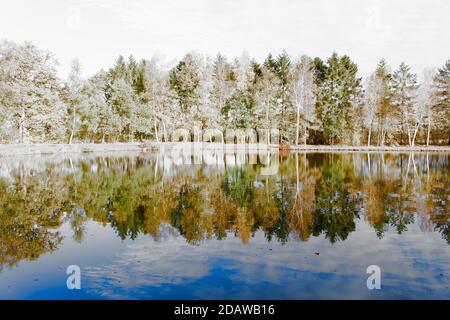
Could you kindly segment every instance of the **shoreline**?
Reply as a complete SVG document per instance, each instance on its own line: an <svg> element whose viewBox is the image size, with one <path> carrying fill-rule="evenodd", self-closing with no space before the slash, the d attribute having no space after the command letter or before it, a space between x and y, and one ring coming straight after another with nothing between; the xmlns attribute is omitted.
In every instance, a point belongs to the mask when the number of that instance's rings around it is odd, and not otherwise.
<svg viewBox="0 0 450 320"><path fill-rule="evenodd" d="M0 156L56 154L109 152L126 151L141 152L164 151L170 150L176 148L181 150L186 149L217 150L221 149L227 151L238 151L279 150L279 145L255 144L230 144L202 142L197 143L191 142L183 142L179 143L171 142L132 142L128 143L107 143L97 144L93 143L79 144L0 144ZM320 145L299 145L297 146L292 146L284 151L337 152L345 151L350 152L444 152L450 152L450 146L416 146L412 147L408 146L372 146Z"/></svg>

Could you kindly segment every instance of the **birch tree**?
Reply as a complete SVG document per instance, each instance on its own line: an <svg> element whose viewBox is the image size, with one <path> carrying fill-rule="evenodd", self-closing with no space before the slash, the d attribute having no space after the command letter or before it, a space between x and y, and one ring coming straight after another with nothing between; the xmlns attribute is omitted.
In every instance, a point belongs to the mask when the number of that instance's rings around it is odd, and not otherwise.
<svg viewBox="0 0 450 320"><path fill-rule="evenodd" d="M313 66L312 59L306 56L301 56L293 66L291 71L292 79L290 85L290 92L296 111L296 120L295 143L297 145L299 144L300 126L303 126L303 142L306 146L308 135L308 129L313 127L314 122L316 121L315 112L315 86Z"/></svg>
<svg viewBox="0 0 450 320"><path fill-rule="evenodd" d="M82 93L83 86L83 82L81 78L81 67L80 63L78 59L74 59L71 64L71 68L65 90L66 93L65 96L68 112L69 141L69 144L71 144L75 134L75 131L78 130L79 124L80 105L84 102L85 97Z"/></svg>
<svg viewBox="0 0 450 320"><path fill-rule="evenodd" d="M375 124L376 118L377 109L380 104L380 94L381 84L376 74L372 74L366 81L366 89L364 93L363 118L363 125L368 131L367 145L370 146L371 142L372 130Z"/></svg>
<svg viewBox="0 0 450 320"><path fill-rule="evenodd" d="M251 84L250 89L255 101L255 109L256 123L259 129L264 128L266 133L266 143L270 145L271 137L270 133L272 128L276 123L275 120L276 111L277 88L279 80L272 70L263 65L261 65L255 62L252 62L252 66L254 78Z"/></svg>
<svg viewBox="0 0 450 320"><path fill-rule="evenodd" d="M435 73L435 69L428 68L424 70L421 84L418 89L417 102L414 109L414 117L416 124L413 132L412 143L414 145L419 128L424 124L426 124L427 132L426 144L428 147L430 140L430 136L432 121L432 103L433 97L432 95L433 77Z"/></svg>

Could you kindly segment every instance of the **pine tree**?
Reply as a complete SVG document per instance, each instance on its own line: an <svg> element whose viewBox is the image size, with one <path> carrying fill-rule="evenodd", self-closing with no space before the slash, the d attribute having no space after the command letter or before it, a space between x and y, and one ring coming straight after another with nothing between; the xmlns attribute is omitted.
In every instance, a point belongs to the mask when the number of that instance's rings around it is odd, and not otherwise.
<svg viewBox="0 0 450 320"><path fill-rule="evenodd" d="M332 144L337 141L348 142L352 141L356 121L358 102L361 92L360 78L356 78L357 70L357 66L345 55L340 57L334 52L325 64L321 59L317 58L314 61L316 77L317 91L316 101L318 117L321 123L324 136Z"/></svg>
<svg viewBox="0 0 450 320"><path fill-rule="evenodd" d="M448 138L448 144L450 144L450 77L450 59L446 61L444 66L439 69L433 80L433 92L432 113L432 117L434 124L434 126L442 132L447 132Z"/></svg>
<svg viewBox="0 0 450 320"><path fill-rule="evenodd" d="M107 103L106 92L108 76L105 72L102 71L89 78L84 89L85 100L81 107L80 113L81 125L80 127L81 135L90 141L94 140L99 137L101 142L105 142L107 137L111 137L114 133L113 124L113 114L111 105Z"/></svg>
<svg viewBox="0 0 450 320"><path fill-rule="evenodd" d="M289 89L291 77L290 76L291 60L289 56L285 51L276 58L271 55L270 54L263 65L268 69L277 77L278 81L271 84L276 91L275 102L275 113L274 115L282 138L289 140L289 136L293 133L289 124L292 122L293 116L292 102L289 93Z"/></svg>
<svg viewBox="0 0 450 320"><path fill-rule="evenodd" d="M403 133L405 129L407 133L408 141L410 146L413 144L411 128L414 124L413 123L414 105L416 97L416 91L418 87L417 82L417 76L410 71L410 67L403 63L401 63L398 70L395 71L393 75L393 104L396 108L396 115L399 120L401 129L401 134L400 143L403 143Z"/></svg>
<svg viewBox="0 0 450 320"><path fill-rule="evenodd" d="M123 78L119 78L111 84L110 89L108 103L111 105L113 117L113 122L116 133L119 137L127 137L129 141L133 140L135 129L133 126L134 119L136 115L135 110L135 104L132 86Z"/></svg>
<svg viewBox="0 0 450 320"><path fill-rule="evenodd" d="M386 136L392 125L391 121L393 112L392 99L392 76L386 61L383 58L378 64L377 68L375 72L375 76L377 83L377 95L376 114L378 127L379 139L379 143L382 147L384 145Z"/></svg>
<svg viewBox="0 0 450 320"><path fill-rule="evenodd" d="M248 92L239 90L234 94L225 102L222 112L225 118L225 124L226 128L234 130L244 129L251 129L254 125L254 116L253 118L254 101L252 97Z"/></svg>
<svg viewBox="0 0 450 320"><path fill-rule="evenodd" d="M197 106L199 102L199 98L197 90L200 84L198 69L192 54L187 54L170 73L169 81L171 89L174 91L182 113L186 114L193 107Z"/></svg>
<svg viewBox="0 0 450 320"><path fill-rule="evenodd" d="M224 106L225 102L230 98L234 91L236 86L236 76L231 64L228 63L225 57L219 54L216 58L213 64L212 76L213 80L213 86L211 92L211 101L220 111Z"/></svg>

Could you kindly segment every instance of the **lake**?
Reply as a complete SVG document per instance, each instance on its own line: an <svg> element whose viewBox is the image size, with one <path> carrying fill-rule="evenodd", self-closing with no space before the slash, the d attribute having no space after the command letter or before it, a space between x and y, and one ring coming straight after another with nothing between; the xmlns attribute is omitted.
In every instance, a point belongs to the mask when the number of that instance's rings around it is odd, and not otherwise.
<svg viewBox="0 0 450 320"><path fill-rule="evenodd" d="M289 153L204 150L191 153L178 152L90 154L5 157L0 159L0 299L450 299L450 153ZM68 290L66 268L72 264L80 267L81 290ZM381 289L369 290L366 284L369 275L367 267L377 265L381 272Z"/></svg>

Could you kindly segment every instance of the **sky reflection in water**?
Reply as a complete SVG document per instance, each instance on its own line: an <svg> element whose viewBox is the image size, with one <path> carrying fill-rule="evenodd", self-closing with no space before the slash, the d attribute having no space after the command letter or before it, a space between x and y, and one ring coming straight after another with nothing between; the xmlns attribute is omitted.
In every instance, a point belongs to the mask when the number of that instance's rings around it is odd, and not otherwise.
<svg viewBox="0 0 450 320"><path fill-rule="evenodd" d="M141 299L337 299L342 298L371 299L426 298L449 299L450 239L450 154L411 154L317 153L278 155L254 157L245 153L208 155L213 162L192 165L192 156L162 153L157 155L137 154L124 156L117 154L100 156L84 155L70 158L61 156L3 158L0 164L0 299L39 299L110 298ZM65 268L73 263L82 268L82 290L67 290ZM382 269L382 290L368 290L366 268L374 263Z"/></svg>

